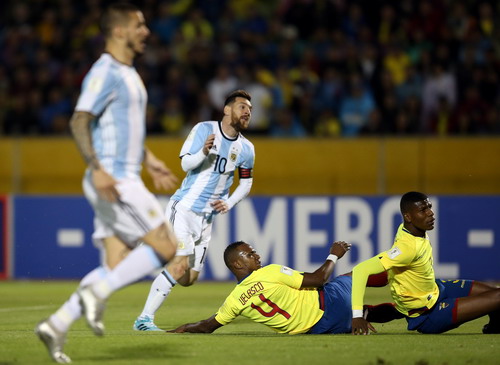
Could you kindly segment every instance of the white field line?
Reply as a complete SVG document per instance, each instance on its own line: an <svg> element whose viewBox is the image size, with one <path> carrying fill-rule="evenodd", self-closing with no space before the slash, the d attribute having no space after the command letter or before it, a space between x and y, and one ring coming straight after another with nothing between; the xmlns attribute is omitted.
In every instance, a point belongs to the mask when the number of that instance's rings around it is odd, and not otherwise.
<svg viewBox="0 0 500 365"><path fill-rule="evenodd" d="M44 305L42 306L20 306L14 307L0 308L0 313L12 312L22 310L29 310L27 311L34 310L42 310L47 309L54 308L57 306L55 305Z"/></svg>

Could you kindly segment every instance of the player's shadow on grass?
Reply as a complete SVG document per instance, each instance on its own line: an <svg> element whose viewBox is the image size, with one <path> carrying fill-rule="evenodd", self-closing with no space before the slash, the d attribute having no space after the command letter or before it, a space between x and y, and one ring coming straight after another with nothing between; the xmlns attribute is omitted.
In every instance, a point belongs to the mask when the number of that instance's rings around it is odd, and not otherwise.
<svg viewBox="0 0 500 365"><path fill-rule="evenodd" d="M163 344L150 344L142 345L120 346L121 347L115 346L106 350L106 354L102 353L89 356L86 360L94 361L98 363L110 362L127 359L132 363L135 359L139 361L161 359L181 359L186 358L186 354L183 351L182 347L171 344L165 343Z"/></svg>

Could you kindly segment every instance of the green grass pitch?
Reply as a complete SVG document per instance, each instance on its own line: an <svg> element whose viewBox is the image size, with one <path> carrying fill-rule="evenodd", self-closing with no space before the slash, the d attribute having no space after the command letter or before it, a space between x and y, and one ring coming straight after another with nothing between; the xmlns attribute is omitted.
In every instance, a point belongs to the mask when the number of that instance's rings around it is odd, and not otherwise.
<svg viewBox="0 0 500 365"><path fill-rule="evenodd" d="M176 334L135 332L131 329L134 319L141 311L151 282L141 282L115 293L110 300L105 315L106 335L102 338L95 337L81 319L71 329L65 349L75 364L217 364L273 364L369 364L380 365L419 364L500 364L500 335L483 335L480 330L488 318L477 319L443 335L423 335L406 331L406 321L400 320L385 324L374 324L380 333L368 336L334 335L278 335L265 327L242 318L212 334ZM15 364L52 364L45 349L32 332L37 322L57 309L76 287L77 282L37 281L0 281L0 365ZM221 283L201 282L189 288L176 287L157 315L156 324L165 329L171 329L181 324L207 318L214 313L235 283ZM388 288L368 288L366 303L374 303L389 301Z"/></svg>

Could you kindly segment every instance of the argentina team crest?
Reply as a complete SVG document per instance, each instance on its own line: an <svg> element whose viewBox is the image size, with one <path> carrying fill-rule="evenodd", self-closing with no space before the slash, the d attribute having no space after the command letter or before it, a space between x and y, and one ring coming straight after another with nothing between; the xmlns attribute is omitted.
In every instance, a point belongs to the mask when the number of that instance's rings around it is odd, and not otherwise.
<svg viewBox="0 0 500 365"><path fill-rule="evenodd" d="M239 149L235 147L232 147L229 156L229 158L231 162L235 163L237 160L239 152Z"/></svg>

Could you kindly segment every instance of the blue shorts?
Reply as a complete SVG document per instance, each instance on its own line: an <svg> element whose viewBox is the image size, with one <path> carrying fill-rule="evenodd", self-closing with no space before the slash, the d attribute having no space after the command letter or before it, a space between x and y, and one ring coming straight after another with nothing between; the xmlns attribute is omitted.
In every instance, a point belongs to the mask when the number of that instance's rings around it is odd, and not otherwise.
<svg viewBox="0 0 500 365"><path fill-rule="evenodd" d="M325 285L323 289L324 301L324 313L320 320L310 329L308 333L313 334L323 334L328 333L332 334L351 333L352 317L351 295L352 289L352 276L340 276Z"/></svg>
<svg viewBox="0 0 500 365"><path fill-rule="evenodd" d="M473 280L444 280L436 279L439 290L439 298L433 307L419 316L414 318L406 317L408 324L408 330L416 330L421 333L432 334L442 333L458 327L462 323L457 323L457 303L459 298L465 297L469 296L472 288Z"/></svg>

